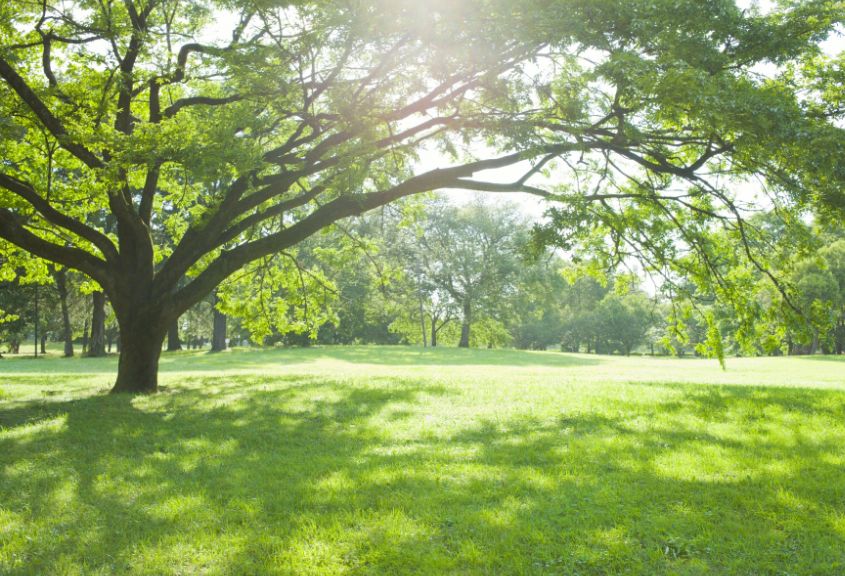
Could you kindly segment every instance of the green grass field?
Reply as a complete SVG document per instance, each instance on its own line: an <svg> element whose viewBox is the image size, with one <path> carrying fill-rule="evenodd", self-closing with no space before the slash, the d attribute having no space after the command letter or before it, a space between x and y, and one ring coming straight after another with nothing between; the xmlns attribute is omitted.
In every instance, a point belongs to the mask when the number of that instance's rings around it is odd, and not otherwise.
<svg viewBox="0 0 845 576"><path fill-rule="evenodd" d="M164 355L160 394L149 397L106 396L117 360L0 359L0 575L117 574L636 574L845 575L845 362L832 358L729 359L726 372L715 361L610 357L504 351L357 347Z"/></svg>

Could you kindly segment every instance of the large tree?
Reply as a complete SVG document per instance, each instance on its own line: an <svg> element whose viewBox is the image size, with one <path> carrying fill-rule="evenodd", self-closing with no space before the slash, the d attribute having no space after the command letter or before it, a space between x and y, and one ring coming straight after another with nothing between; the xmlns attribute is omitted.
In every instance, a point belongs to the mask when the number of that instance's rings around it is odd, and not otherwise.
<svg viewBox="0 0 845 576"><path fill-rule="evenodd" d="M788 81L760 77L759 64L784 66L818 54L817 44L843 19L841 2L788 2L768 15L739 9L733 1L653 0L434 0L424 3L401 0L306 1L202 0L13 0L0 6L0 234L10 263L22 252L83 272L103 288L120 324L121 353L115 391L155 391L161 343L173 321L244 265L291 247L341 219L420 192L446 188L532 193L561 203L550 219L564 245L577 234L593 237L624 229L632 232L611 239L618 255L624 240L658 258L673 259L673 238L702 253L701 267L711 268L705 240L708 222L727 222L743 242L747 234L733 197L722 185L726 174L767 174L771 188L786 191L790 202L819 197L829 205L842 205L841 175L833 170L842 150L842 133L828 117L804 106ZM543 174L564 171L571 186L543 187ZM521 176L482 179L480 171L519 167Z"/></svg>

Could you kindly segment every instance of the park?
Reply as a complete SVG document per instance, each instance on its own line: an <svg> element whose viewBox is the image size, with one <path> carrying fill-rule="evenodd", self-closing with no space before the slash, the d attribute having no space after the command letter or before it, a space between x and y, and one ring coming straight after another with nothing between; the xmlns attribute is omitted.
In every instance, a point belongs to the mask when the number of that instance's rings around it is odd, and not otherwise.
<svg viewBox="0 0 845 576"><path fill-rule="evenodd" d="M845 575L845 40L845 4L837 0L12 0L0 4L0 575L526 574L589 575Z"/></svg>

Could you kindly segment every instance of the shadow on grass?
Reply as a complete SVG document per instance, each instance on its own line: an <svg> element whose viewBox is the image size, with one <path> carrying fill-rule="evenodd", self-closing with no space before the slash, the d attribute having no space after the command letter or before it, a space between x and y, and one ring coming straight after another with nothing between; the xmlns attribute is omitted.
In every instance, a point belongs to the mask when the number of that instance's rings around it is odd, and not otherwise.
<svg viewBox="0 0 845 576"><path fill-rule="evenodd" d="M838 390L831 390L804 388L786 388L779 386L765 386L761 385L747 386L715 384L695 384L666 382L656 383L631 381L626 385L656 390L661 389L676 392L676 399L660 404L661 410L685 411L707 422L728 422L740 415L745 421L764 420L774 413L777 423L784 415L807 416L823 415L834 420L845 415L845 393Z"/></svg>
<svg viewBox="0 0 845 576"><path fill-rule="evenodd" d="M233 384L223 379L197 378L154 398L98 396L72 401L41 401L0 411L6 433L0 444L0 572L10 575L77 571L111 573L327 573L656 574L840 573L845 564L845 527L836 523L845 490L841 465L843 430L824 430L812 436L800 426L812 417L845 418L842 393L723 386L705 391L701 387L672 385L673 400L650 406L620 403L607 413L565 413L550 421L525 415L479 421L455 431L425 427L426 415L415 412L427 399L451 400L449 389L418 382L374 379L361 388L308 378L253 378ZM749 417L760 433L733 437L714 424L745 425ZM385 421L411 427L405 435L385 428ZM780 420L756 420L758 412Z"/></svg>

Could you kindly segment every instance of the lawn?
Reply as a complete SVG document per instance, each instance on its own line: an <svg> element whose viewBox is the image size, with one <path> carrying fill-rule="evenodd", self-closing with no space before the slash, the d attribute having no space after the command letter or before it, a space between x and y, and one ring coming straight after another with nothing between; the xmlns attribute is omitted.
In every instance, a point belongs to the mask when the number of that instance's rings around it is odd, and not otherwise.
<svg viewBox="0 0 845 576"><path fill-rule="evenodd" d="M638 574L845 575L845 362L832 358L729 359L726 372L707 360L630 358L505 351L356 347L164 355L160 394L149 397L117 397L104 394L112 380L116 359L0 359L0 575L116 574Z"/></svg>

